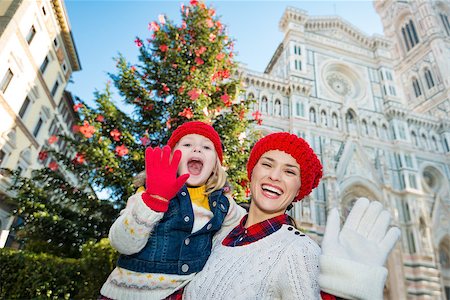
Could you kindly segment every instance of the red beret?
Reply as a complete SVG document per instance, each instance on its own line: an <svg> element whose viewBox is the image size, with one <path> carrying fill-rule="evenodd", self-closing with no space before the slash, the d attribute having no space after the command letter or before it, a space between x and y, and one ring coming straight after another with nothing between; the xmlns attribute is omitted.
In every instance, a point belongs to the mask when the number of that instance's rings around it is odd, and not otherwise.
<svg viewBox="0 0 450 300"><path fill-rule="evenodd" d="M273 150L279 150L291 155L297 162L300 166L300 175L301 185L299 194L293 201L299 201L311 193L311 192L318 184L322 176L322 165L317 156L305 140L293 134L285 132L278 132L266 136L257 141L252 150L247 165L247 174L250 181L253 169L262 155L267 152Z"/></svg>

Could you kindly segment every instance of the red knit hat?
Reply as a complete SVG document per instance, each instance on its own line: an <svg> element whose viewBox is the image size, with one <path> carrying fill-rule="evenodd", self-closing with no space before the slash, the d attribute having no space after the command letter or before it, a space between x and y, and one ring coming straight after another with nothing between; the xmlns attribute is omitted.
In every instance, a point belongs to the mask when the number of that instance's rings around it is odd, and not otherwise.
<svg viewBox="0 0 450 300"><path fill-rule="evenodd" d="M221 163L222 163L223 159L223 155L222 146L220 138L218 134L213 127L203 122L197 121L190 121L192 122L187 122L178 127L172 134L168 141L168 145L173 149L179 140L186 135L193 134L198 134L203 136L209 139L214 145L216 152Z"/></svg>
<svg viewBox="0 0 450 300"><path fill-rule="evenodd" d="M267 152L273 150L279 150L291 155L297 162L300 166L300 173L301 187L298 195L294 200L294 202L299 201L311 193L311 192L318 184L322 176L322 166L320 161L307 142L303 139L287 132L279 132L268 135L257 141L252 150L247 165L247 174L250 181L253 169L262 155Z"/></svg>

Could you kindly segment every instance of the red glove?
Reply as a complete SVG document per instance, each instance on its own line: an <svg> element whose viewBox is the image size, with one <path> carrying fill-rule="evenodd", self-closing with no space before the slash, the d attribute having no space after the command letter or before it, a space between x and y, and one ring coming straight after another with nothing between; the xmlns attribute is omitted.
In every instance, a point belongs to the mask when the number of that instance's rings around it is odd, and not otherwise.
<svg viewBox="0 0 450 300"><path fill-rule="evenodd" d="M322 291L320 292L321 298L323 300L336 300L336 297L335 296Z"/></svg>
<svg viewBox="0 0 450 300"><path fill-rule="evenodd" d="M146 148L145 157L146 181L146 191L142 194L142 198L145 204L153 210L160 212L166 212L168 208L169 202L186 182L190 175L188 174L184 174L177 178L177 171L181 156L181 151L177 150L174 153L171 161L170 162L171 149L169 146L165 146L162 150L158 147L154 149L150 147Z"/></svg>

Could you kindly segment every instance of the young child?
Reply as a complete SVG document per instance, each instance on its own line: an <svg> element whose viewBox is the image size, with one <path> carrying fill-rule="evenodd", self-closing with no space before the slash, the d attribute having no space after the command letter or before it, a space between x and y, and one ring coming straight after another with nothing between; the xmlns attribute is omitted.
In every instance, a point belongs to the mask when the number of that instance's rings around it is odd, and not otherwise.
<svg viewBox="0 0 450 300"><path fill-rule="evenodd" d="M175 130L164 148L147 148L145 156L146 164L145 188L140 188L137 193L129 198L127 205L110 229L109 238L112 246L121 253L117 266L110 275L100 291L103 298L118 299L164 299L187 284L197 272L201 271L210 254L214 234L225 225L234 226L245 212L243 208L239 207L224 190L226 174L222 167L223 152L219 136L212 126L202 122L195 121L185 123Z"/></svg>

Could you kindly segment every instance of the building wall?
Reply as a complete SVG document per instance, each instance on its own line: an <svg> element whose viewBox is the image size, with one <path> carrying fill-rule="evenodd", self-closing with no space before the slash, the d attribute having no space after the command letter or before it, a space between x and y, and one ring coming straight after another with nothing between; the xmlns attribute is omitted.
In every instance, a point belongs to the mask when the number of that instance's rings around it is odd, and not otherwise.
<svg viewBox="0 0 450 300"><path fill-rule="evenodd" d="M48 0L28 1L14 0L0 2L0 140L0 167L12 169L21 168L22 175L29 176L32 169L40 168L49 161L42 162L38 159L38 155L43 145L48 145L47 140L52 135L64 132L68 132L75 117L71 96L64 91L72 72L80 70L80 64L74 43L71 37L69 22L66 15L63 0L52 1ZM11 225L13 221L11 214L14 204L6 201L8 193L7 188L9 183L6 177L0 174L0 229L3 233L0 237L0 248L4 245Z"/></svg>
<svg viewBox="0 0 450 300"><path fill-rule="evenodd" d="M246 86L246 97L258 99L254 109L262 114L263 123L255 128L265 134L278 131L288 131L306 139L321 158L324 168L324 175L320 184L311 195L294 206L291 213L319 243L323 234L328 210L337 206L344 217L348 213L356 198L363 197L382 202L393 214L392 224L401 227L402 237L388 260L389 277L385 289L385 299L449 299L444 290L450 287L450 139L449 111L444 109L449 100L448 84L449 36L438 22L433 29L420 29L420 41L410 53L401 50L397 39L400 23L387 20L389 14L392 18L400 14L391 13L396 5L407 6L411 16L418 16L423 20L430 20L449 6L448 1L425 5L428 1L375 1L375 5L384 25L386 35L369 37L341 18L309 16L305 11L288 6L280 22L280 28L285 35L263 74L245 69L241 70ZM431 70L435 85L430 87L422 82L427 79L421 75L422 96L411 95L410 72L424 74L424 66Z"/></svg>

